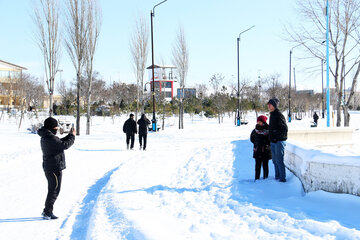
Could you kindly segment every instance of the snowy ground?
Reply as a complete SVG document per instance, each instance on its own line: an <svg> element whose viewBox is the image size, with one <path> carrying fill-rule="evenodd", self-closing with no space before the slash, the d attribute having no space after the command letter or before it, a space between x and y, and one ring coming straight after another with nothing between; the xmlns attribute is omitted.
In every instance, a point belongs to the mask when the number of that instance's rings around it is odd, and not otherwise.
<svg viewBox="0 0 360 240"><path fill-rule="evenodd" d="M93 118L92 135L77 137L74 146L66 152L67 168L63 173L63 183L59 198L55 204L54 213L59 216L59 220L45 221L40 218L47 190L46 180L41 166L42 158L38 136L27 132L29 120L18 130L14 119L3 119L0 123L0 239L165 239L304 239L360 239L360 198L352 195L328 193L321 191L304 194L300 181L288 171L288 182L280 183L274 180L273 166L270 161L270 179L254 182L254 161L252 157L252 146L249 141L249 135L255 123L254 117L249 115L249 125L238 127L233 126L233 119L224 119L224 124L218 124L216 119L197 118L185 120L185 129L180 131L176 127L176 119L171 119L167 124L165 131L148 134L148 148L146 152L138 150L138 140L134 151L127 151L125 147L125 137L121 130L125 118ZM310 119L291 123L290 128L309 126ZM360 153L358 149L351 149L352 154ZM360 121L354 121L357 129ZM355 140L360 141L358 131ZM353 115L360 120L360 114Z"/></svg>

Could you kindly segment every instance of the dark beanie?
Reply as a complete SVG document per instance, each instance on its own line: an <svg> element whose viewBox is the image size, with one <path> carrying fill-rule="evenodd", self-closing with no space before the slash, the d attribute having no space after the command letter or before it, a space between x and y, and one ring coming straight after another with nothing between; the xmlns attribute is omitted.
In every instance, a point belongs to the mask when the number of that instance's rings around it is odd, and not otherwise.
<svg viewBox="0 0 360 240"><path fill-rule="evenodd" d="M276 109L279 103L279 100L275 97L271 99L268 101L268 104L270 104L274 106Z"/></svg>
<svg viewBox="0 0 360 240"><path fill-rule="evenodd" d="M58 121L55 119L51 117L48 117L44 122L44 128L45 128L49 130L51 130L58 126Z"/></svg>
<svg viewBox="0 0 360 240"><path fill-rule="evenodd" d="M130 118L135 116L134 115L134 114L131 113L130 116Z"/></svg>

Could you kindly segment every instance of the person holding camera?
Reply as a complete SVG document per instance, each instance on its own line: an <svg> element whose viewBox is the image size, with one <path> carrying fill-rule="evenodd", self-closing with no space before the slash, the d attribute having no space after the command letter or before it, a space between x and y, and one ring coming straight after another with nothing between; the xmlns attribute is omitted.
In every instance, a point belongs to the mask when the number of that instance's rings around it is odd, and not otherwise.
<svg viewBox="0 0 360 240"><path fill-rule="evenodd" d="M41 138L40 142L43 155L43 167L48 184L48 191L45 203L45 207L42 214L43 218L48 220L53 219L59 218L53 214L53 206L59 194L61 186L62 178L62 172L66 167L65 157L64 150L68 149L74 144L76 132L74 128L71 129L69 134L63 138L59 139L56 135L59 128L57 120L49 116L44 122L44 126L38 130L38 134Z"/></svg>

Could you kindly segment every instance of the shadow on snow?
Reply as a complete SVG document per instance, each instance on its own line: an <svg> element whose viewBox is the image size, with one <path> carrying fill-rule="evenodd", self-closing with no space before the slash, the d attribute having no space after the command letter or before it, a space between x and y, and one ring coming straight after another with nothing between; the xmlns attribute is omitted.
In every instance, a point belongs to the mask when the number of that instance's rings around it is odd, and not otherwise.
<svg viewBox="0 0 360 240"><path fill-rule="evenodd" d="M187 192L191 192L198 193L204 191L209 191L212 187L216 187L221 188L223 187L217 185L213 183L209 185L204 187L205 188L173 188L161 185L159 185L147 188L131 190L129 190L118 192L120 194L136 192L140 192L143 191L149 194L153 194L158 191L164 191L182 193Z"/></svg>
<svg viewBox="0 0 360 240"><path fill-rule="evenodd" d="M118 170L121 166L115 168L108 172L92 186L89 189L85 197L82 202L82 206L79 213L77 214L70 238L71 239L88 239L88 233L91 227L91 218L98 199L103 189L109 181L113 173ZM106 211L107 215L115 227L121 230L119 233L124 237L129 240L144 239L143 235L138 231L134 229L122 213L116 212L116 208L107 206ZM61 229L65 226L67 221L71 214L62 222Z"/></svg>
<svg viewBox="0 0 360 240"><path fill-rule="evenodd" d="M249 203L260 208L269 209L287 213L292 217L296 219L306 219L310 218L319 221L325 222L333 220L337 221L342 225L346 227L360 229L359 222L353 222L355 212L360 212L360 204L357 197L353 195L329 193L322 191L312 192L305 194L302 187L300 180L294 175L290 171L286 170L287 182L283 183L279 182L274 179L274 168L271 159L269 162L269 179L254 181L255 173L255 161L252 157L252 152L253 144L248 140L239 140L231 142L236 146L233 150L235 158L233 165L234 170L232 188L231 186L232 199L240 203ZM263 173L261 168L261 174Z"/></svg>
<svg viewBox="0 0 360 240"><path fill-rule="evenodd" d="M82 205L80 211L76 217L75 221L70 238L73 239L86 239L88 231L88 228L90 224L90 220L95 206L99 195L101 191L109 181L111 176L115 171L119 169L119 167L117 167L108 172L92 186L88 190L87 194L83 200ZM63 221L62 228L68 219L68 218Z"/></svg>
<svg viewBox="0 0 360 240"><path fill-rule="evenodd" d="M117 149L81 149L74 147L73 148L78 151L95 152L95 151L98 152L112 152L119 151L123 151L125 150Z"/></svg>
<svg viewBox="0 0 360 240"><path fill-rule="evenodd" d="M25 222L38 221L42 221L46 220L42 217L29 217L25 218L14 218L0 219L0 223L15 222Z"/></svg>

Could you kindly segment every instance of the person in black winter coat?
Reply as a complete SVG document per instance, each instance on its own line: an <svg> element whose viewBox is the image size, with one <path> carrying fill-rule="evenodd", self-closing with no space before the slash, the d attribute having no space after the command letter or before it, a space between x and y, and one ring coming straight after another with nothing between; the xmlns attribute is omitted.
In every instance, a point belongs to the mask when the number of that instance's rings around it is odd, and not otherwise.
<svg viewBox="0 0 360 240"><path fill-rule="evenodd" d="M313 117L315 125L316 126L317 126L319 117L315 111Z"/></svg>
<svg viewBox="0 0 360 240"><path fill-rule="evenodd" d="M147 139L148 127L151 123L149 119L147 118L145 114L142 114L141 118L139 119L137 123L139 126L139 137L140 149L146 150ZM142 147L142 140L144 140L144 141L143 148Z"/></svg>
<svg viewBox="0 0 360 240"><path fill-rule="evenodd" d="M262 115L257 118L257 123L255 128L252 132L250 136L250 140L254 145L253 152L253 156L255 159L255 180L259 179L260 177L261 165L263 169L263 177L265 180L268 176L269 171L268 166L268 162L271 158L270 142L269 137L268 124L266 123L267 117L263 115Z"/></svg>
<svg viewBox="0 0 360 240"><path fill-rule="evenodd" d="M137 127L136 122L134 119L134 114L131 113L129 119L125 121L125 122L123 126L123 132L126 133L126 139L127 149L129 149L129 144L131 139L130 149L132 150L134 146L135 136L135 135L137 132Z"/></svg>
<svg viewBox="0 0 360 240"><path fill-rule="evenodd" d="M62 172L66 167L65 156L64 151L72 146L75 140L75 136L76 132L74 128L66 137L60 139L56 135L58 128L58 123L56 119L49 117L44 122L44 126L38 130L38 134L41 138L40 142L43 155L43 167L48 184L48 192L45 203L45 207L42 214L45 219L58 219L53 213L53 206L59 194L61 186L62 178Z"/></svg>
<svg viewBox="0 0 360 240"><path fill-rule="evenodd" d="M269 129L269 134L270 144L272 155L272 159L274 164L275 174L275 178L281 182L286 182L286 174L284 160L285 147L287 138L288 129L284 115L279 111L277 107L280 101L276 98L273 98L268 101L268 108L270 112Z"/></svg>

